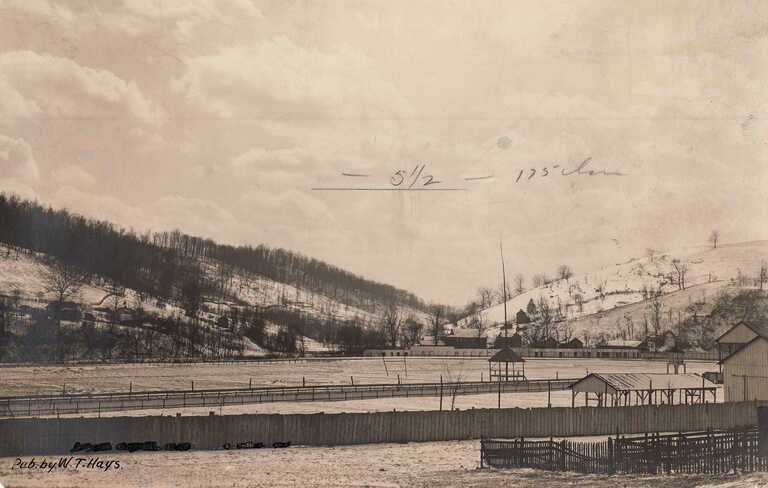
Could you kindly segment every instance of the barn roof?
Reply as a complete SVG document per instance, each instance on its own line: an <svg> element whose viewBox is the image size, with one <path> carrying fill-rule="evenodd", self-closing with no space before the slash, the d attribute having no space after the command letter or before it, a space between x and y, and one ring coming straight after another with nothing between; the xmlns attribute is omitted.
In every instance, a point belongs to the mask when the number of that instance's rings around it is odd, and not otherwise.
<svg viewBox="0 0 768 488"><path fill-rule="evenodd" d="M487 360L490 362L524 362L524 359L519 355L507 347L505 347L492 356Z"/></svg>
<svg viewBox="0 0 768 488"><path fill-rule="evenodd" d="M594 377L607 384L610 388L620 391L641 391L650 389L657 390L699 389L702 388L717 388L714 384L694 373L674 374L632 373L591 373L575 383L571 386L572 388L588 378Z"/></svg>
<svg viewBox="0 0 768 488"><path fill-rule="evenodd" d="M742 320L735 324L729 328L715 340L719 343L721 339L739 326L743 325L745 326L754 332L759 336L768 339L768 323L764 322L759 322Z"/></svg>

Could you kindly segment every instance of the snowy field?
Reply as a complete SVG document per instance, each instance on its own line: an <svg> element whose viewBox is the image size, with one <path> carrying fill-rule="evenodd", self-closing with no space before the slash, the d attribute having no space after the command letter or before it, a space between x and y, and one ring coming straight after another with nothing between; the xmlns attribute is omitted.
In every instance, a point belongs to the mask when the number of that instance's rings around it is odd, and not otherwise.
<svg viewBox="0 0 768 488"><path fill-rule="evenodd" d="M349 384L353 378L355 384L372 383L396 383L398 374L402 383L439 382L442 375L444 381L478 381L488 376L488 361L483 358L421 358L411 357L406 360L402 358L316 359L305 360L234 363L167 364L135 364L67 366L16 366L0 368L0 396L61 393L65 388L67 393L127 391L132 383L133 391L190 389L194 380L194 389L235 388L248 387L250 380L253 386L301 386L303 378L306 384ZM528 379L565 378L581 378L589 372L666 372L666 362L646 360L575 359L531 358L524 363ZM718 370L717 364L709 362L691 361L687 363L688 372L699 373Z"/></svg>
<svg viewBox="0 0 768 488"><path fill-rule="evenodd" d="M479 468L479 441L442 442L326 447L293 447L286 449L265 449L255 450L168 452L104 454L100 458L119 461L121 468L105 471L82 469L55 470L51 472L12 469L15 458L0 458L0 483L9 487L79 487L84 486L155 487L249 487L256 486L355 487L366 486L389 487L401 486L418 487L451 486L471 487L500 486L529 487L615 487L619 486L680 488L697 486L726 488L768 486L768 474L735 475L613 476L550 472L527 469L505 470ZM37 456L35 461L40 462L44 457Z"/></svg>

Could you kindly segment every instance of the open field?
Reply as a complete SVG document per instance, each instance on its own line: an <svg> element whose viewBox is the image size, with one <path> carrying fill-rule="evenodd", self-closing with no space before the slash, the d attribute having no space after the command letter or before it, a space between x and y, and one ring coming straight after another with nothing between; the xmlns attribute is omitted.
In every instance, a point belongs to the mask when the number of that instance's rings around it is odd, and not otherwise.
<svg viewBox="0 0 768 488"><path fill-rule="evenodd" d="M14 396L39 394L101 392L125 392L131 384L133 391L190 389L193 380L195 389L234 388L249 387L249 380L253 386L301 386L303 378L307 385L349 383L354 379L355 384L372 383L396 383L398 374L402 382L439 382L441 375L445 381L477 381L488 376L488 361L484 358L460 358L410 357L386 359L386 366L382 358L332 359L230 363L162 364L129 364L73 366L18 366L0 368L0 396ZM636 360L528 358L525 363L526 376L531 379L562 378L578 378L590 372L666 372L666 361ZM710 362L688 361L688 372L700 373L717 370L717 365Z"/></svg>
<svg viewBox="0 0 768 488"><path fill-rule="evenodd" d="M182 478L186 487L298 486L327 487L347 486L413 486L420 487L443 486L479 487L488 486L543 487L614 487L619 486L656 487L662 484L669 488L702 486L722 488L768 486L768 474L735 475L615 476L551 472L526 469L515 470L479 469L479 441L474 441L382 444L334 447L305 447L252 450L128 453L101 455L102 460L119 460L120 468L107 471L84 469L55 470L51 472L12 469L16 458L0 458L0 483L13 487L46 487L103 486L142 487L146 486L175 487ZM40 462L44 457L38 456L35 461ZM93 453L80 456L90 457Z"/></svg>

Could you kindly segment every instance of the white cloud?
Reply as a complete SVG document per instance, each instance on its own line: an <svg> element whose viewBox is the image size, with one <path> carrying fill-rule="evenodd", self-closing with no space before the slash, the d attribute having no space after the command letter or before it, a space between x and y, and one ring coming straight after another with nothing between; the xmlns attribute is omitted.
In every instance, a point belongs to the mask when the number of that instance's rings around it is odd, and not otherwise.
<svg viewBox="0 0 768 488"><path fill-rule="evenodd" d="M0 99L7 116L19 118L51 118L66 117L79 118L126 117L151 122L161 115L161 110L143 95L135 82L123 80L108 70L88 68L80 65L70 59L27 51L14 51L0 54Z"/></svg>
<svg viewBox="0 0 768 488"><path fill-rule="evenodd" d="M188 60L186 73L173 81L173 88L205 110L224 117L262 118L328 118L402 116L410 113L409 105L392 84L384 80L370 59L361 52L345 46L330 53L300 46L283 36L253 46L236 46L224 48L215 54L196 57Z"/></svg>
<svg viewBox="0 0 768 488"><path fill-rule="evenodd" d="M110 195L94 193L80 190L71 186L60 186L49 198L49 203L57 207L65 208L88 217L111 222L120 227L132 227L138 229L145 228L146 217L141 209L127 204L118 198Z"/></svg>
<svg viewBox="0 0 768 488"><path fill-rule="evenodd" d="M278 168L287 166L291 167L295 167L299 166L306 156L305 152L297 148L280 148L276 149L254 148L236 157L231 161L231 165L236 168L254 166L261 169Z"/></svg>
<svg viewBox="0 0 768 488"><path fill-rule="evenodd" d="M155 201L148 207L146 212L148 216L146 226L164 230L178 228L190 234L225 241L239 240L248 226L241 223L229 212L214 202L209 200L170 195Z"/></svg>
<svg viewBox="0 0 768 488"><path fill-rule="evenodd" d="M3 0L0 6L14 10L17 12L32 16L44 18L51 21L58 21L64 24L70 24L75 18L75 14L65 6L51 3L45 0Z"/></svg>
<svg viewBox="0 0 768 488"><path fill-rule="evenodd" d="M248 0L229 0L225 2L217 0L167 0L160 2L153 0L130 0L123 3L122 8L110 16L110 22L114 25L120 27L124 32L135 35L144 34L148 31L164 27L164 23L170 24L170 29L176 42L188 42L194 40L196 35L200 34L201 27L209 28L215 23L226 26L234 22L258 20L262 18L261 12Z"/></svg>
<svg viewBox="0 0 768 488"><path fill-rule="evenodd" d="M17 178L21 180L37 180L39 176L39 170L33 154L32 147L23 139L10 137L0 134L0 174L7 178Z"/></svg>
<svg viewBox="0 0 768 488"><path fill-rule="evenodd" d="M80 166L68 164L70 165L63 165L54 169L51 175L54 182L61 185L68 185L78 187L88 187L93 185L97 182L94 176Z"/></svg>

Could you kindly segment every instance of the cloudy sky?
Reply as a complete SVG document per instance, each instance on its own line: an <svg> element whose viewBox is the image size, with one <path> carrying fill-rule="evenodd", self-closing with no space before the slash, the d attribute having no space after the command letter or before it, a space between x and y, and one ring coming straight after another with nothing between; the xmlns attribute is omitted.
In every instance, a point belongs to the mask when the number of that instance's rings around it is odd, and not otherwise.
<svg viewBox="0 0 768 488"><path fill-rule="evenodd" d="M767 98L768 85L768 3L729 1L411 1L323 1L177 0L93 1L0 0L0 189L140 231L175 229L233 244L264 244L292 249L445 303L464 304L478 287L499 282L498 244L503 239L508 273L550 273L562 262L583 273L641 254L646 247L664 249L703 243L711 229L718 228L726 242L768 238ZM395 188L399 188L462 189L458 191L326 191L331 187ZM626 176L565 175L589 157L591 169L622 173Z"/></svg>

